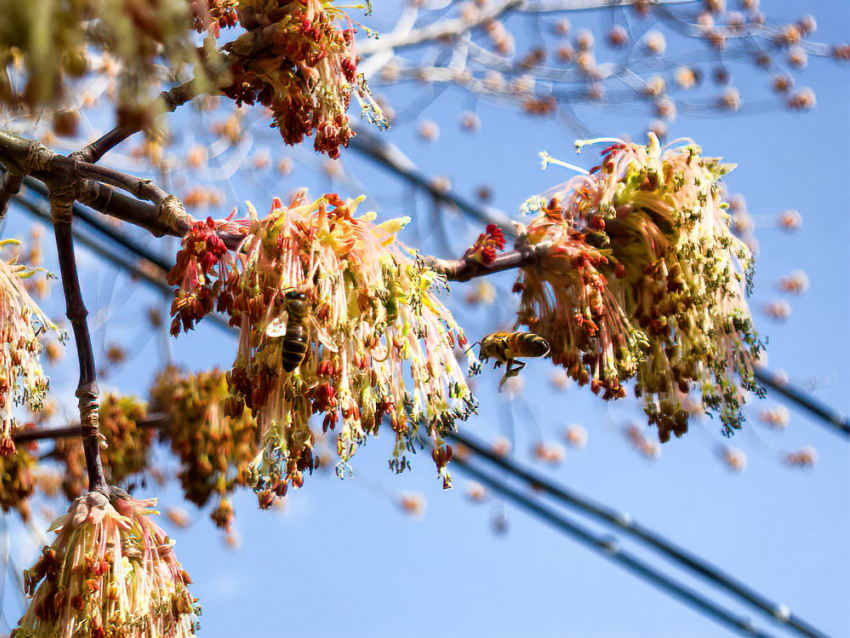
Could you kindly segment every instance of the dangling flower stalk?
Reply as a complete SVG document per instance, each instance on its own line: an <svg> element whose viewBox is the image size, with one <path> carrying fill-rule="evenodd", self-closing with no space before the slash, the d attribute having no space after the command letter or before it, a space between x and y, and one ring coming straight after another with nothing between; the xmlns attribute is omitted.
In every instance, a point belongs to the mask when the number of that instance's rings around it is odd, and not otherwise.
<svg viewBox="0 0 850 638"><path fill-rule="evenodd" d="M275 199L268 217L259 220L253 210L251 220L195 223L195 235L186 237L169 281L177 286L172 332L191 327L210 308L212 298L240 330L239 352L228 377L233 397L226 410L237 416L246 405L254 413L264 434L263 450L257 463L255 487L265 503L270 491L279 492L284 485L302 486L304 472L313 470L311 414L323 414L323 430L339 428L337 444L340 461L336 471L343 477L349 460L368 434L375 434L386 416L397 439L391 467L399 472L407 467L406 452L411 450L422 426L434 437L438 451L434 458L447 487L450 483L445 468L452 455L441 435L474 410L474 402L452 348L465 343L465 337L434 292L446 286L444 278L414 259L394 235L410 220L392 220L375 226L373 213L355 216L360 199L343 201L332 193L309 204L304 190L287 206ZM232 234L234 223L244 229L245 240L236 254L218 251L210 258L208 231L227 227Z"/></svg>
<svg viewBox="0 0 850 638"><path fill-rule="evenodd" d="M48 380L42 369L39 356L42 349L38 336L49 330L53 330L64 340L64 335L48 318L26 291L22 281L37 272L13 261L8 262L0 258L0 455L13 453L15 448L10 435L15 422L12 410L15 404L26 404L31 411L36 412L42 409L48 386ZM0 247L15 243L13 239L0 242Z"/></svg>

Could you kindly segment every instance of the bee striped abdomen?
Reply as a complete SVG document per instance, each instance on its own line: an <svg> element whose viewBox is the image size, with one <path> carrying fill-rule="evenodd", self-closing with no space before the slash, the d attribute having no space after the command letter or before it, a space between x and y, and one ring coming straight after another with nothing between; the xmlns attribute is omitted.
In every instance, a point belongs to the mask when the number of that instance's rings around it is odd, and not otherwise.
<svg viewBox="0 0 850 638"><path fill-rule="evenodd" d="M286 297L288 317L286 333L282 341L281 352L281 363L285 372L290 373L297 369L304 362L309 346L309 307L306 295L295 292L288 292Z"/></svg>
<svg viewBox="0 0 850 638"><path fill-rule="evenodd" d="M308 348L306 329L302 326L293 326L287 333L283 340L282 347L282 357L281 355L283 369L287 372L291 372L298 368L305 359Z"/></svg>

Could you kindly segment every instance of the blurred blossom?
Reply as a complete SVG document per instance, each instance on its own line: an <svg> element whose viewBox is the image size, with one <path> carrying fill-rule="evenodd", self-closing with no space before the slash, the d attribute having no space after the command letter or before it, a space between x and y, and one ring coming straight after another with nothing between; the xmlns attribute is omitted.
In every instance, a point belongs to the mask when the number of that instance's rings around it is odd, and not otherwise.
<svg viewBox="0 0 850 638"><path fill-rule="evenodd" d="M744 452L738 448L730 447L724 447L722 451L722 457L725 463L731 470L739 473L744 471L747 466L747 458Z"/></svg>
<svg viewBox="0 0 850 638"><path fill-rule="evenodd" d="M817 29L817 20L810 14L803 17L798 21L797 25L800 30L802 34L806 35L814 33Z"/></svg>
<svg viewBox="0 0 850 638"><path fill-rule="evenodd" d="M564 438L570 446L575 448L580 449L586 446L588 438L587 430L582 425L573 423L566 426L563 434Z"/></svg>
<svg viewBox="0 0 850 638"><path fill-rule="evenodd" d="M806 292L809 286L809 280L804 271L796 270L789 275L785 276L780 279L780 287L782 291L795 294L800 294Z"/></svg>
<svg viewBox="0 0 850 638"><path fill-rule="evenodd" d="M719 100L718 105L722 108L727 110L736 111L741 108L741 100L739 91L734 87L726 90Z"/></svg>
<svg viewBox="0 0 850 638"><path fill-rule="evenodd" d="M815 92L810 88L806 87L797 92L789 98L788 103L789 108L796 110L808 110L814 108L816 104L816 99Z"/></svg>
<svg viewBox="0 0 850 638"><path fill-rule="evenodd" d="M505 380L503 390L506 400L511 401L522 397L524 392L525 384L525 379L521 376L512 376Z"/></svg>
<svg viewBox="0 0 850 638"><path fill-rule="evenodd" d="M294 163L290 157L284 157L279 160L276 167L279 174L283 176L287 176L291 174L293 170Z"/></svg>
<svg viewBox="0 0 850 638"><path fill-rule="evenodd" d="M549 378L552 386L557 389L562 391L570 389L574 383L565 370L561 368L557 368L552 371Z"/></svg>
<svg viewBox="0 0 850 638"><path fill-rule="evenodd" d="M581 29L576 34L575 40L576 46L580 51L588 51L592 49L594 45L594 37L592 32L586 29Z"/></svg>
<svg viewBox="0 0 850 638"><path fill-rule="evenodd" d="M429 120L425 120L420 122L417 128L417 133L420 139L427 142L432 143L437 141L440 133L438 125L434 122Z"/></svg>
<svg viewBox="0 0 850 638"><path fill-rule="evenodd" d="M784 229L790 231L795 231L800 229L802 225L802 218L799 212L792 209L784 212L779 216L778 221L779 226Z"/></svg>
<svg viewBox="0 0 850 638"><path fill-rule="evenodd" d="M772 81L773 90L779 93L786 93L792 89L794 84L793 78L790 74L784 73L778 73L773 76Z"/></svg>
<svg viewBox="0 0 850 638"><path fill-rule="evenodd" d="M206 166L208 161L208 152L205 147L198 145L191 148L187 154L186 159L186 163L189 168L196 169L201 168Z"/></svg>
<svg viewBox="0 0 850 638"><path fill-rule="evenodd" d="M494 454L501 457L506 457L511 453L512 447L510 440L503 436L499 436L492 442L491 449Z"/></svg>
<svg viewBox="0 0 850 638"><path fill-rule="evenodd" d="M460 114L460 123L463 130L471 132L479 130L481 126L481 122L479 116L475 113L471 111L466 111Z"/></svg>
<svg viewBox="0 0 850 638"><path fill-rule="evenodd" d="M185 528L190 524L191 518L188 512L185 508L177 506L174 506L166 508L166 517L171 523L180 528Z"/></svg>
<svg viewBox="0 0 850 638"><path fill-rule="evenodd" d="M468 481L466 488L466 496L472 501L477 503L482 502L486 499L488 495L485 487L479 483L474 481Z"/></svg>
<svg viewBox="0 0 850 638"><path fill-rule="evenodd" d="M562 36L566 36L570 33L571 29L571 24L569 20L565 18L561 18L555 22L554 27L556 34Z"/></svg>
<svg viewBox="0 0 850 638"><path fill-rule="evenodd" d="M811 446L806 446L795 452L790 452L786 454L786 462L791 466L803 468L813 468L817 461L817 452L815 448Z"/></svg>
<svg viewBox="0 0 850 638"><path fill-rule="evenodd" d="M426 499L421 493L415 492L410 493L405 493L400 496L398 502L399 507L407 514L416 519L421 519L424 515L426 507Z"/></svg>
<svg viewBox="0 0 850 638"><path fill-rule="evenodd" d="M775 301L766 302L762 307L764 313L770 317L781 321L786 321L792 312L791 304L784 300L777 300Z"/></svg>
<svg viewBox="0 0 850 638"><path fill-rule="evenodd" d="M607 38L609 44L615 48L621 48L627 46L629 43L629 35L627 29L621 25L615 25L608 31Z"/></svg>
<svg viewBox="0 0 850 638"><path fill-rule="evenodd" d="M552 465L559 465L565 460L566 452L564 446L556 442L547 442L541 441L534 446L533 451L533 455L536 461Z"/></svg>
<svg viewBox="0 0 850 638"><path fill-rule="evenodd" d="M693 70L688 67L679 67L675 73L675 79L678 86L683 89L688 89L693 87L696 83L696 77Z"/></svg>
<svg viewBox="0 0 850 638"><path fill-rule="evenodd" d="M774 428L784 430L790 422L790 411L784 406L780 405L770 409L764 409L760 411L760 420L764 423Z"/></svg>
<svg viewBox="0 0 850 638"><path fill-rule="evenodd" d="M792 47L788 52L788 63L792 66L798 69L802 69L806 67L808 60L808 56L805 50L800 47Z"/></svg>
<svg viewBox="0 0 850 638"><path fill-rule="evenodd" d="M643 41L643 45L647 52L652 55L663 55L666 50L666 41L664 35L658 31L653 31L645 34Z"/></svg>

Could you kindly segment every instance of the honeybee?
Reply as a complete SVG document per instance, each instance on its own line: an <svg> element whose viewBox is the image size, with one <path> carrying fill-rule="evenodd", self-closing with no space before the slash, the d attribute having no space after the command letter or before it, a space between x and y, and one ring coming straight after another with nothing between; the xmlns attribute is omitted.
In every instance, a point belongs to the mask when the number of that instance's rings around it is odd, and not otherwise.
<svg viewBox="0 0 850 638"><path fill-rule="evenodd" d="M306 295L296 291L289 291L285 295L287 318L284 328L281 332L283 337L281 345L281 360L283 369L289 374L301 365L305 358L309 346L310 306Z"/></svg>
<svg viewBox="0 0 850 638"><path fill-rule="evenodd" d="M480 342L480 359L483 363L490 359L495 359L495 368L505 363L506 371L500 383L500 389L509 378L517 376L520 370L526 366L525 362L518 360L519 357L543 357L550 353L550 346L547 340L539 335L528 332L516 332L512 333L498 332L485 336Z"/></svg>

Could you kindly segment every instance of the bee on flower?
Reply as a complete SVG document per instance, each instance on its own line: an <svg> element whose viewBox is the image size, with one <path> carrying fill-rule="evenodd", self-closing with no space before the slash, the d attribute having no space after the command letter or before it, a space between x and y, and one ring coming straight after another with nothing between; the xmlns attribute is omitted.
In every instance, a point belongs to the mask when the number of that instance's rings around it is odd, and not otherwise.
<svg viewBox="0 0 850 638"><path fill-rule="evenodd" d="M275 198L269 216L260 220L252 207L250 220L235 223L246 230L239 252L223 252L209 238L220 225L208 223L186 238L170 280L179 284L173 309L181 322L190 326L214 305L229 315L231 324L240 330L239 351L227 378L232 398L227 404L227 416L239 416L247 407L257 419L263 439L253 478L258 495L285 485L300 487L315 467L314 436L309 423L312 414L321 414L322 429L337 431L338 475L349 473L348 462L360 444L386 421L397 439L390 467L399 472L407 467L407 457L422 427L430 433L437 449L447 449L440 436L474 411L474 401L452 349L465 344L465 337L437 295L446 286L444 278L417 260L395 237L409 218L374 224L375 213L356 214L361 200L343 200L333 193L310 203L302 190L287 207ZM445 485L450 485L446 466L448 458L436 461ZM187 301L205 295L203 302Z"/></svg>
<svg viewBox="0 0 850 638"><path fill-rule="evenodd" d="M761 348L745 299L750 287L753 257L746 245L732 234L719 179L734 167L701 155L701 149L690 140L677 141L663 149L655 135L646 146L609 138L577 142L577 149L596 142L607 142L600 164L588 171L545 156L545 163L560 164L580 174L547 194L548 203L540 208L521 240L532 246L549 247L542 258L522 270L514 290L522 294L518 322L550 341L553 362L562 365L573 379L609 399L625 397L624 382L636 378L635 395L643 397L649 422L658 426L660 442L686 433L689 415L682 404L682 394L699 389L706 411L719 413L727 435L742 425L742 389L762 393L753 378L753 362Z"/></svg>

